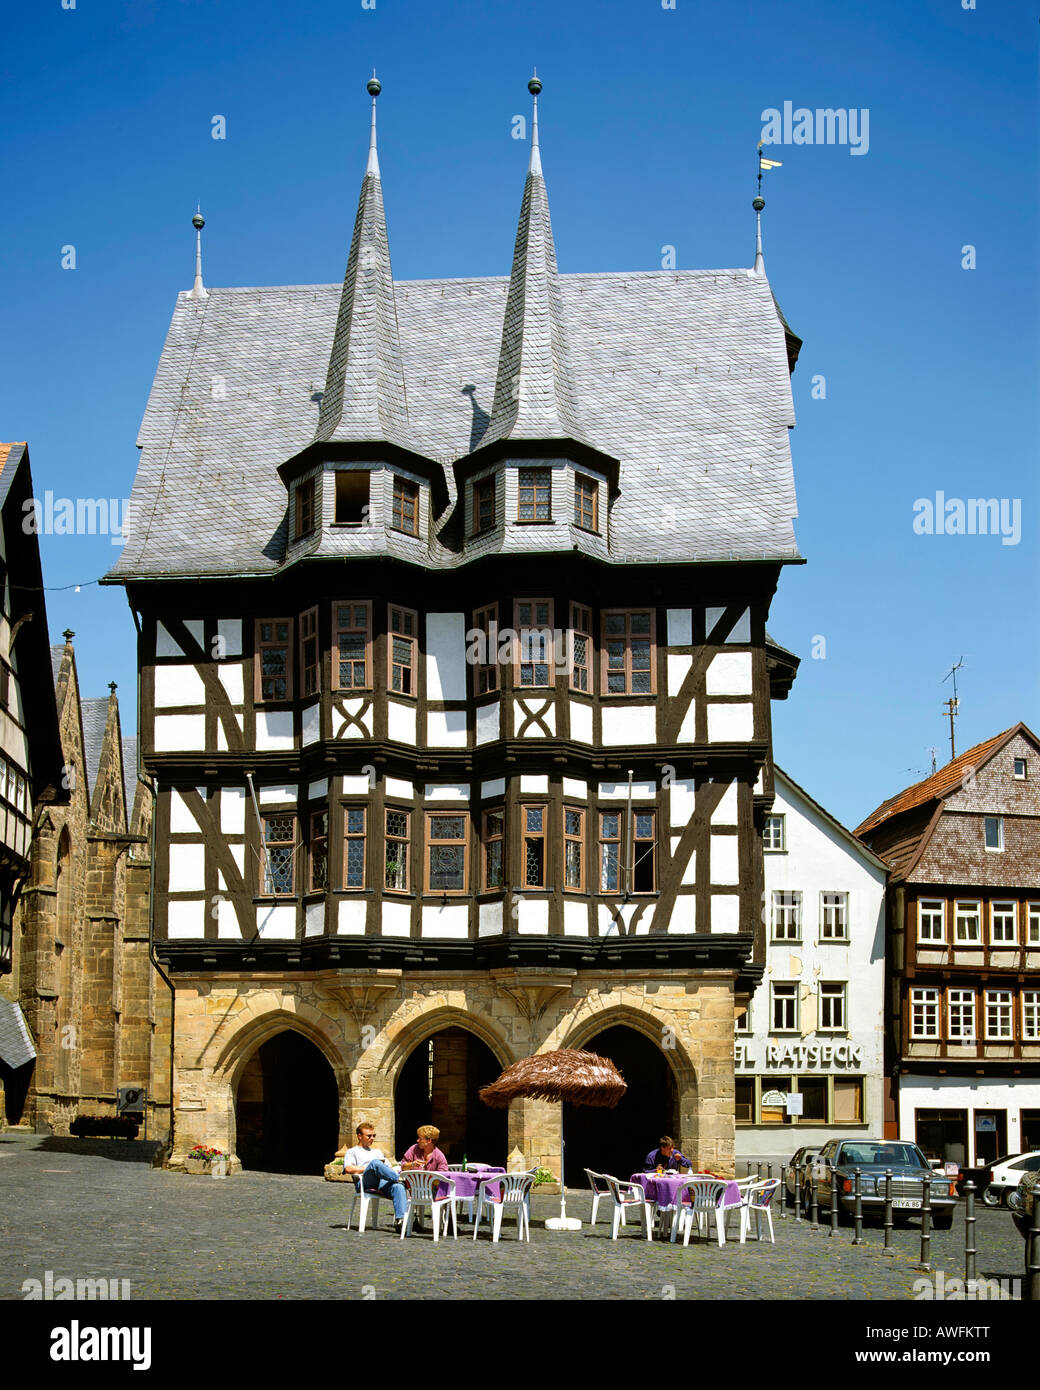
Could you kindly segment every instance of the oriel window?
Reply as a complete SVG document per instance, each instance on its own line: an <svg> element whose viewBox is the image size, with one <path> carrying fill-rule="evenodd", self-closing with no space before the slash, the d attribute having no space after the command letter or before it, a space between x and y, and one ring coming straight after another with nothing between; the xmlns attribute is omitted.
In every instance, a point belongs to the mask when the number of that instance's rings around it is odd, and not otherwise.
<svg viewBox="0 0 1040 1390"><path fill-rule="evenodd" d="M493 529L496 523L496 480L493 476L476 481L473 486L472 499L472 534L478 534Z"/></svg>
<svg viewBox="0 0 1040 1390"><path fill-rule="evenodd" d="M303 696L309 696L318 693L320 689L320 652L318 638L318 608L313 608L300 615L299 626L301 691Z"/></svg>
<svg viewBox="0 0 1040 1390"><path fill-rule="evenodd" d="M580 473L575 475L575 515L574 524L581 529L593 532L598 532L598 483L593 479Z"/></svg>
<svg viewBox="0 0 1040 1390"><path fill-rule="evenodd" d="M518 520L547 522L551 520L551 469L518 469Z"/></svg>
<svg viewBox="0 0 1040 1390"><path fill-rule="evenodd" d="M333 603L333 676L334 688L340 690L360 690L370 688L371 609L369 602L340 601Z"/></svg>
<svg viewBox="0 0 1040 1390"><path fill-rule="evenodd" d="M255 627L255 698L260 702L288 700L292 698L292 619L257 620Z"/></svg>
<svg viewBox="0 0 1040 1390"><path fill-rule="evenodd" d="M426 844L427 864L426 891L431 894L459 895L467 891L468 814L427 813L426 820L427 831Z"/></svg>
<svg viewBox="0 0 1040 1390"><path fill-rule="evenodd" d="M409 866L410 834L410 813L399 809L387 807L385 811L385 866L384 885L386 890L392 892L408 892L410 887Z"/></svg>
<svg viewBox="0 0 1040 1390"><path fill-rule="evenodd" d="M324 891L328 888L328 813L326 809L310 815L310 836L309 855L310 865L309 890L313 892Z"/></svg>
<svg viewBox="0 0 1040 1390"><path fill-rule="evenodd" d="M570 609L571 617L571 661L570 684L571 689L584 693L592 693L591 674L592 650L592 621L591 612L588 608L572 602Z"/></svg>
<svg viewBox="0 0 1040 1390"><path fill-rule="evenodd" d="M299 539L311 533L315 528L315 511L316 484L313 478L297 485L294 492L295 508L295 528L294 535L295 539Z"/></svg>
<svg viewBox="0 0 1040 1390"><path fill-rule="evenodd" d="M604 677L603 692L607 694L648 694L654 691L653 657L654 653L654 614L650 610L637 611L616 611L603 613L603 663Z"/></svg>
<svg viewBox="0 0 1040 1390"><path fill-rule="evenodd" d="M643 811L633 810L633 844L632 893L653 893L656 888L656 856L655 813L651 811Z"/></svg>
<svg viewBox="0 0 1040 1390"><path fill-rule="evenodd" d="M292 896L294 892L295 828L295 815L282 813L263 818L263 840L261 866L261 891L263 895Z"/></svg>
<svg viewBox="0 0 1040 1390"><path fill-rule="evenodd" d="M345 889L363 889L366 885L365 867L366 831L367 809L362 806L345 806L343 810L344 820L344 854L343 885Z"/></svg>
<svg viewBox="0 0 1040 1390"><path fill-rule="evenodd" d="M600 893L619 893L621 889L621 824L622 818L620 812L601 812L600 817L599 850L600 866Z"/></svg>
<svg viewBox="0 0 1040 1390"><path fill-rule="evenodd" d="M412 536L419 536L419 485L395 474L393 486L392 513L392 528Z"/></svg>
<svg viewBox="0 0 1040 1390"><path fill-rule="evenodd" d="M368 524L370 488L370 473L365 470L353 470L339 469L335 474L335 524L359 526Z"/></svg>
<svg viewBox="0 0 1040 1390"><path fill-rule="evenodd" d="M492 891L502 889L504 885L504 828L505 824L504 809L500 807L485 812L483 816L483 891Z"/></svg>
<svg viewBox="0 0 1040 1390"><path fill-rule="evenodd" d="M497 691L499 687L499 674L497 644L498 608L497 604L492 604L473 612L473 627L484 635L484 650L485 660L474 665L474 692L477 696Z"/></svg>
<svg viewBox="0 0 1040 1390"><path fill-rule="evenodd" d="M518 632L519 648L515 679L518 687L535 688L552 686L555 678L553 659L553 600L516 600L514 625Z"/></svg>
<svg viewBox="0 0 1040 1390"><path fill-rule="evenodd" d="M523 886L529 888L544 888L546 880L546 817L548 808L544 805L526 805L521 808L524 828L523 851L524 856L523 875Z"/></svg>
<svg viewBox="0 0 1040 1390"><path fill-rule="evenodd" d="M564 834L564 891L585 892L585 862L584 851L585 819L586 813L583 808L563 806Z"/></svg>
<svg viewBox="0 0 1040 1390"><path fill-rule="evenodd" d="M414 696L416 689L416 650L417 616L415 611L390 605L389 610L388 654L389 658L388 684L392 693Z"/></svg>

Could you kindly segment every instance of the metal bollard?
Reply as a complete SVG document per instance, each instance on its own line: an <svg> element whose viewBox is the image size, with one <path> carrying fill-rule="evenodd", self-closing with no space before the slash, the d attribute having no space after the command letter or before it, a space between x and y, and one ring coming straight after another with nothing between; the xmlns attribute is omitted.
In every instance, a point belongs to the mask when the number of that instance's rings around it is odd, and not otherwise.
<svg viewBox="0 0 1040 1390"><path fill-rule="evenodd" d="M926 1272L931 1270L930 1254L931 1232L931 1201L930 1197L931 1187L930 1181L925 1177L922 1181L923 1192L922 1202L921 1247L919 1269Z"/></svg>
<svg viewBox="0 0 1040 1390"><path fill-rule="evenodd" d="M768 1161L766 1166L767 1168L767 1181L772 1181L772 1162Z"/></svg>
<svg viewBox="0 0 1040 1390"><path fill-rule="evenodd" d="M835 1165L832 1157L830 1161L830 1191L831 1195L830 1208L830 1229L829 1234L832 1238L838 1232L839 1204L838 1185L834 1170Z"/></svg>
<svg viewBox="0 0 1040 1390"><path fill-rule="evenodd" d="M785 1163L781 1161L779 1175L779 1189L781 1196L780 1200L779 1219L786 1220L787 1199L786 1182L786 1176L787 1168Z"/></svg>
<svg viewBox="0 0 1040 1390"><path fill-rule="evenodd" d="M818 1194L817 1189L817 1181L815 1163L810 1168L810 1189L811 1217L810 1230L817 1233L819 1229Z"/></svg>
<svg viewBox="0 0 1040 1390"><path fill-rule="evenodd" d="M756 1165L756 1181L759 1182L762 1180L762 1165L760 1161Z"/></svg>
<svg viewBox="0 0 1040 1390"><path fill-rule="evenodd" d="M854 1235L851 1244L856 1245L863 1243L862 1228L862 1200L861 1169L857 1166L854 1170Z"/></svg>
<svg viewBox="0 0 1040 1390"><path fill-rule="evenodd" d="M802 1219L801 1214L801 1194L802 1164L796 1164L792 1166L794 1177L794 1191L795 1221L800 1223Z"/></svg>
<svg viewBox="0 0 1040 1390"><path fill-rule="evenodd" d="M891 1246L891 1239L893 1227L892 1186L892 1169L886 1169L885 1176L884 1235L884 1243L882 1253L890 1256L894 1253Z"/></svg>
<svg viewBox="0 0 1040 1390"><path fill-rule="evenodd" d="M1040 1182L1033 1189L1033 1211L1032 1226L1027 1235L1026 1242L1026 1285L1024 1297L1027 1301L1040 1302Z"/></svg>
<svg viewBox="0 0 1040 1390"><path fill-rule="evenodd" d="M977 1219L975 1215L975 1184L970 1181L965 1184L964 1190L965 1200L965 1283L970 1286L974 1285L976 1280L976 1249L975 1242L976 1236L975 1227Z"/></svg>

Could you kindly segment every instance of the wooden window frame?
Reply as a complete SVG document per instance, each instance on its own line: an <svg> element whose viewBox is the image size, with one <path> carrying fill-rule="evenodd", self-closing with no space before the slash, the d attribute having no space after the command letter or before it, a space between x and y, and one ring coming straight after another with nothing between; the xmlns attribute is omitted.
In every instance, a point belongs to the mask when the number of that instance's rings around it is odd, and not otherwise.
<svg viewBox="0 0 1040 1390"><path fill-rule="evenodd" d="M481 822L481 893L499 893L505 891L506 869L505 806L501 805L483 810ZM489 883L488 867L489 851L492 845L499 845L499 883ZM490 829L488 819L493 816L501 817L501 829L497 832Z"/></svg>
<svg viewBox="0 0 1040 1390"><path fill-rule="evenodd" d="M254 704L280 704L294 700L294 621L292 617L255 618L254 634ZM263 652L274 649L285 650L285 665L286 695L264 696L263 691ZM287 636L285 640L263 641L261 635L262 625L275 625L281 623L287 624Z"/></svg>
<svg viewBox="0 0 1040 1390"><path fill-rule="evenodd" d="M329 808L323 807L308 813L308 854L307 893L312 894L322 894L328 892L329 882L328 831L329 827ZM323 846L325 869L325 884L315 884L315 863L319 857L315 852L317 846ZM324 833L318 831L316 824L321 816L325 817Z"/></svg>
<svg viewBox="0 0 1040 1390"><path fill-rule="evenodd" d="M554 601L548 597L514 599L514 629L518 635L513 674L514 687L517 692L531 690L552 690L555 686L556 674L554 658L554 622L555 616ZM547 660L543 662L525 661L524 633L542 633L548 631ZM520 609L523 604L532 608L532 617L538 604L546 604L548 613L547 624L540 626L533 622L521 625ZM547 666L547 681L541 684L525 683L521 680L523 666L535 667L539 665Z"/></svg>
<svg viewBox="0 0 1040 1390"><path fill-rule="evenodd" d="M1040 945L1040 902L1027 902L1026 907L1026 945Z"/></svg>
<svg viewBox="0 0 1040 1390"><path fill-rule="evenodd" d="M771 813L765 817L763 825L763 833L762 840L764 853L786 853L786 816L784 812L779 814ZM779 822L779 845L767 843L767 832L769 831L771 822Z"/></svg>
<svg viewBox="0 0 1040 1390"><path fill-rule="evenodd" d="M469 810L444 809L424 810L425 825L424 848L424 895L432 897L461 897L469 894L471 816ZM435 888L430 885L431 853L435 845L461 845L463 850L462 869L462 887L447 889L440 887ZM433 839L432 822L435 818L448 819L461 819L464 823L462 836L456 839L443 838Z"/></svg>
<svg viewBox="0 0 1040 1390"><path fill-rule="evenodd" d="M630 896L646 896L656 894L658 882L658 856L657 813L655 807L640 807L633 804L631 812L633 822L631 830L632 860L628 890ZM652 886L640 888L635 887L637 868L646 856L646 852L640 854L638 847L649 843L651 847L653 876ZM652 823L652 829L650 837L638 835L640 816L650 816Z"/></svg>
<svg viewBox="0 0 1040 1390"><path fill-rule="evenodd" d="M983 945L983 909L981 900L957 899L954 903L954 947L972 947L981 949ZM962 937L960 933L960 919L963 915L966 919L973 916L977 924L977 934L973 937L966 936ZM974 908L975 913L961 913L962 905Z"/></svg>
<svg viewBox="0 0 1040 1390"><path fill-rule="evenodd" d="M524 891L547 891L549 882L549 841L548 830L550 807L546 802L521 803L520 810L521 818L520 851L521 855L520 886ZM539 882L530 882L528 876L527 850L529 841L541 844L541 875ZM536 831L528 830L528 816L529 812L539 813L541 818L541 829Z"/></svg>
<svg viewBox="0 0 1040 1390"><path fill-rule="evenodd" d="M1010 989L985 989L984 997L985 1041L990 1042L1010 1042L1014 1040L1014 991ZM1000 1010L999 1018L1007 1022L1007 1032L991 1031L991 1009Z"/></svg>
<svg viewBox="0 0 1040 1390"><path fill-rule="evenodd" d="M1004 819L1002 815L984 816L984 850L989 853L1003 853L1005 848L1004 837ZM997 843L993 845L987 844L988 834L988 827L990 823L995 824Z"/></svg>
<svg viewBox="0 0 1040 1390"><path fill-rule="evenodd" d="M259 868L259 889L258 896L266 898L292 899L296 897L297 863L297 816L295 810L273 811L261 816L261 848ZM268 877L268 848L285 848L290 847L290 869L291 883L287 892L267 887ZM267 826L269 822L281 818L288 818L291 828L290 839L269 840L267 834Z"/></svg>
<svg viewBox="0 0 1040 1390"><path fill-rule="evenodd" d="M1013 780L1028 780L1028 759L1024 758L1013 758ZM1021 773L1017 770L1020 765L1022 769Z"/></svg>
<svg viewBox="0 0 1040 1390"><path fill-rule="evenodd" d="M590 608L575 602L570 602L570 634L569 688L573 691L590 696L595 695L593 675L595 663L595 655L592 631L592 614ZM576 639L580 636L587 642L584 664L578 664ZM583 687L578 679L578 672L584 672L586 682Z"/></svg>
<svg viewBox="0 0 1040 1390"><path fill-rule="evenodd" d="M419 484L395 472L393 478L391 508L391 529L413 537L418 537L420 533L420 510L421 490ZM407 512L409 505L412 509L412 519L409 525Z"/></svg>
<svg viewBox="0 0 1040 1390"><path fill-rule="evenodd" d="M946 992L946 1040L959 1044L977 1041L978 1034L978 1001L976 991L970 988L949 987ZM960 1031L954 1032L954 1010L967 1011L970 1015L970 1029L965 1029L963 1013L956 1019ZM953 996L968 996L958 998Z"/></svg>
<svg viewBox="0 0 1040 1390"><path fill-rule="evenodd" d="M313 533L316 529L317 505L317 480L312 478L305 481L297 483L294 490L294 540L298 541Z"/></svg>
<svg viewBox="0 0 1040 1390"><path fill-rule="evenodd" d="M820 942L847 944L849 940L849 892L842 890L820 890ZM829 932L827 919L828 911L835 913L836 928ZM826 902L828 897L840 900L832 903Z"/></svg>
<svg viewBox="0 0 1040 1390"><path fill-rule="evenodd" d="M917 927L916 940L919 945L932 946L945 946L947 942L946 899L921 898L916 900L916 909ZM922 931L923 927L923 913L926 909L927 904L930 916L935 916L934 907L938 905L940 918L940 936L924 936Z"/></svg>
<svg viewBox="0 0 1040 1390"><path fill-rule="evenodd" d="M352 803L344 803L342 807L343 831L342 890L348 892L361 892L368 888L367 862L368 808L366 804ZM349 845L359 841L362 845L362 881L359 885L347 883L349 862ZM360 811L362 819L362 827L360 831L350 829L350 815Z"/></svg>
<svg viewBox="0 0 1040 1390"><path fill-rule="evenodd" d="M347 691L367 691L373 689L372 603L367 600L339 599L332 602L332 676L331 687L334 692ZM356 637L364 633L364 655L365 679L363 684L340 685L341 667L340 638L344 635ZM346 626L339 624L337 610L345 606L351 610L351 624ZM363 607L365 614L365 625L363 629L354 625L355 610Z"/></svg>
<svg viewBox="0 0 1040 1390"><path fill-rule="evenodd" d="M941 1014L942 1008L941 991L935 987L916 987L910 989L908 1003L909 1010L908 1027L908 1034L911 1041L938 1041L941 1037ZM920 1011L920 1018L925 1027L920 1030L917 1020L917 1011ZM935 1027L929 1031L928 1023L933 1023Z"/></svg>
<svg viewBox="0 0 1040 1390"><path fill-rule="evenodd" d="M603 698L637 697L646 700L657 694L656 675L657 655L656 632L656 609L605 609L601 614L601 680L600 693ZM633 643L649 641L649 689L645 691L633 691L632 650ZM621 673L609 669L609 643L617 643L620 639L624 644L624 667ZM649 634L634 633L630 630L632 618L646 614L649 619ZM621 636L607 633L608 620L618 616L625 617L625 633ZM609 690L609 676L619 674L624 676L625 690Z"/></svg>
<svg viewBox="0 0 1040 1390"><path fill-rule="evenodd" d="M371 471L366 469L337 468L334 473L333 525L355 528L368 526L371 516ZM341 507L348 499L342 495L348 490L346 486L339 484L341 480L364 478L365 501L360 505L360 514L358 519L345 519L341 514ZM354 485L350 490L361 492L360 486Z"/></svg>
<svg viewBox="0 0 1040 1390"><path fill-rule="evenodd" d="M500 676L498 660L498 602L473 610L471 627L484 633L486 641L486 655L488 659L485 663L475 663L473 669L473 693L475 697L497 693L500 688Z"/></svg>
<svg viewBox="0 0 1040 1390"><path fill-rule="evenodd" d="M802 890L782 889L773 889L771 899L771 941L788 943L801 942L803 938L802 903ZM794 934L778 934L778 910L793 910L795 915L793 920ZM778 901L790 897L793 901Z"/></svg>
<svg viewBox="0 0 1040 1390"><path fill-rule="evenodd" d="M624 872L624 816L621 809L614 810L598 810L597 815L597 873L598 893L602 896L621 896L625 891L623 886ZM608 887L605 882L605 859L604 846L616 846L616 874L617 882L615 887ZM604 821L608 816L617 816L617 836L605 834Z"/></svg>
<svg viewBox="0 0 1040 1390"><path fill-rule="evenodd" d="M562 839L563 847L563 892L586 894L586 872L587 850L586 844L587 808L564 803L561 809ZM579 883L576 887L568 882L569 855L568 850L571 844L577 844L579 851ZM569 815L576 815L580 817L580 826L577 832L568 831L567 824Z"/></svg>
<svg viewBox="0 0 1040 1390"><path fill-rule="evenodd" d="M417 699L417 690L419 678L418 665L418 645L419 617L417 611L397 604L388 604L387 611L387 693L389 697ZM410 671L412 689L407 691L394 689L394 666L399 666ZM395 641L411 643L411 654L409 664L395 661ZM407 615L411 617L414 629L413 635L397 631L395 624L395 614L403 616Z"/></svg>
<svg viewBox="0 0 1040 1390"><path fill-rule="evenodd" d="M412 819L412 811L408 808L387 804L384 808L383 823L382 880L384 893L400 895L411 895L412 846L411 841ZM387 880L387 864L390 846L404 844L405 850L404 886L391 886ZM403 835L391 834L388 819L391 814L405 816L405 827Z"/></svg>
<svg viewBox="0 0 1040 1390"><path fill-rule="evenodd" d="M1018 905L1016 900L1000 900L989 901L990 915L990 947L995 948L1013 946L1018 946ZM997 908L1011 908L1011 937L998 939L996 935L996 912Z"/></svg>
<svg viewBox="0 0 1040 1390"><path fill-rule="evenodd" d="M819 1016L817 1031L822 1033L835 1034L848 1032L848 982L832 981L821 981L818 986ZM840 1022L824 1023L824 999L837 1004L840 1015ZM826 989L832 991L825 996L823 992Z"/></svg>
<svg viewBox="0 0 1040 1390"><path fill-rule="evenodd" d="M574 526L591 534L599 534L598 514L599 483L594 477L575 471L574 478L574 503L575 507ZM586 525L584 518L587 509L591 514L591 525ZM591 506L586 508L585 503L590 489L591 491Z"/></svg>
<svg viewBox="0 0 1040 1390"><path fill-rule="evenodd" d="M770 984L770 1024L769 1033L773 1034L798 1032L800 1027L800 1008L799 987L797 982L773 981ZM781 1001L790 1002L793 1006L793 1022L777 1022L777 1006Z"/></svg>
<svg viewBox="0 0 1040 1390"><path fill-rule="evenodd" d="M519 468L517 486L517 522L524 525L552 524L552 468ZM523 490L528 487L533 490L530 505L533 513L532 517L523 517L521 513L526 504L523 500ZM540 489L547 490L547 496L544 500L540 499ZM543 507L547 510L544 516L538 516L539 507Z"/></svg>
<svg viewBox="0 0 1040 1390"><path fill-rule="evenodd" d="M472 485L471 504L471 535L476 536L486 534L497 526L497 479L495 475L476 480ZM482 525L482 508L486 500L490 503L490 519Z"/></svg>
<svg viewBox="0 0 1040 1390"><path fill-rule="evenodd" d="M321 693L321 666L322 658L319 634L319 610L317 606L300 613L298 626L300 689L300 698L305 699ZM312 641L314 646L314 656L312 661L307 661L306 644ZM308 688L309 677L313 677L311 688Z"/></svg>
<svg viewBox="0 0 1040 1390"><path fill-rule="evenodd" d="M1024 988L1021 993L1021 1041L1040 1041L1040 989Z"/></svg>

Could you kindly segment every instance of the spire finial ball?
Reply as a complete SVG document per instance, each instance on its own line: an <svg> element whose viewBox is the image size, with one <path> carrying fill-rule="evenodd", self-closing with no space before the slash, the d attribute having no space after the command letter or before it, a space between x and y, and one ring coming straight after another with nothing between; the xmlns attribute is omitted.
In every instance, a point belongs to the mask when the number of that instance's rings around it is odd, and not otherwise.
<svg viewBox="0 0 1040 1390"><path fill-rule="evenodd" d="M528 82L528 90L533 96L537 96L541 92L543 84L537 76L533 76Z"/></svg>
<svg viewBox="0 0 1040 1390"><path fill-rule="evenodd" d="M759 195L753 199L752 207L757 212L761 212L765 206L765 199Z"/></svg>
<svg viewBox="0 0 1040 1390"><path fill-rule="evenodd" d="M370 95L374 98L381 92L382 86L381 82L374 76L366 83L366 88Z"/></svg>
<svg viewBox="0 0 1040 1390"><path fill-rule="evenodd" d="M201 214L198 211L192 218L192 225L197 230L201 230L205 225L205 220Z"/></svg>

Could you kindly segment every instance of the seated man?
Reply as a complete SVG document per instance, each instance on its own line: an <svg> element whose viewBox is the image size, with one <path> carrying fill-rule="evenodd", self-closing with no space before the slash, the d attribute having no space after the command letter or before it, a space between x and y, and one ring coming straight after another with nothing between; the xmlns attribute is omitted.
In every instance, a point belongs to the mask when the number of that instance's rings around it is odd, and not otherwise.
<svg viewBox="0 0 1040 1390"><path fill-rule="evenodd" d="M358 1145L345 1151L343 1168L344 1174L353 1174L367 1193L373 1191L390 1196L393 1202L395 1217L395 1230L400 1230L407 1208L407 1193L399 1175L388 1164L383 1153L372 1146L377 1133L371 1124L364 1122L357 1127L356 1134Z"/></svg>
<svg viewBox="0 0 1040 1390"><path fill-rule="evenodd" d="M659 1166L665 1169L692 1168L689 1160L675 1147L673 1139L666 1135L659 1140L659 1147L648 1154L644 1162L644 1171L653 1171Z"/></svg>

